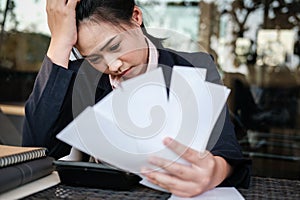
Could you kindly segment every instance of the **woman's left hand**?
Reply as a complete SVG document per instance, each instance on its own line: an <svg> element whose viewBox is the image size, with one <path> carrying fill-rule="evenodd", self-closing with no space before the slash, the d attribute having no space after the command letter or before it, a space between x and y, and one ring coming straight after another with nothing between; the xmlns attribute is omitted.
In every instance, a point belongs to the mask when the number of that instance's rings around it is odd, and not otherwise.
<svg viewBox="0 0 300 200"><path fill-rule="evenodd" d="M191 165L187 165L174 162L158 157L151 157L149 160L150 163L163 169L167 172L166 173L153 170L149 169L142 169L142 174L151 182L171 192L172 194L183 197L191 197L202 193L215 187L221 183L231 172L231 168L229 164L221 157L217 156L213 156L210 152L206 151L201 153L191 148L185 146L174 140L170 138L166 138L163 143L170 149L182 157L182 158L191 163Z"/></svg>

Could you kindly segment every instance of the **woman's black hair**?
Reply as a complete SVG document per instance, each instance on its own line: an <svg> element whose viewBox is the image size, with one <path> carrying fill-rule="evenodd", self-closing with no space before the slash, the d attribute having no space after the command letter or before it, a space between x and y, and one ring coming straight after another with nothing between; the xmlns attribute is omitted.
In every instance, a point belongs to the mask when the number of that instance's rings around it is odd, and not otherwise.
<svg viewBox="0 0 300 200"><path fill-rule="evenodd" d="M134 7L136 4L134 0L81 0L76 8L76 21L77 25L82 21L86 19L97 22L107 22L111 23L117 27L120 23L124 23L130 25ZM147 37L158 47L161 47L161 40L152 36L148 34L145 28L143 22L141 26L144 35Z"/></svg>
<svg viewBox="0 0 300 200"><path fill-rule="evenodd" d="M134 0L81 0L79 4L77 5L76 10L76 14L77 24L81 21L88 18L89 19L95 21L105 21L117 25L121 22L126 23L130 23L130 21L135 4Z"/></svg>

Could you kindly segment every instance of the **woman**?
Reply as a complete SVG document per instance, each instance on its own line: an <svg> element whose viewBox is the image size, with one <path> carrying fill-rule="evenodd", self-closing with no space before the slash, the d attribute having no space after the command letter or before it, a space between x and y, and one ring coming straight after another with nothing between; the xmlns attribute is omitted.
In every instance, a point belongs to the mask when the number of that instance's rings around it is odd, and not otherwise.
<svg viewBox="0 0 300 200"><path fill-rule="evenodd" d="M135 5L134 0L117 0L113 1L101 0L47 0L48 23L51 33L51 41L41 69L37 77L33 91L26 104L26 114L23 133L23 146L44 146L48 148L50 157L60 158L70 153L70 146L56 139L56 134L62 130L67 124L71 122L76 114L72 107L72 102L76 96L72 95L76 89L74 85L76 75L86 75L78 72L84 61L80 59L73 61L69 61L70 55L74 45L83 57L95 69L101 73L101 77L96 87L95 102L99 101L121 82L147 72L157 67L162 67L166 81L168 87L173 66L178 65L207 68L207 81L218 83L222 82L211 57L203 53L185 53L163 48L159 41L148 34L143 27L142 11ZM142 173L153 183L158 185L179 196L188 197L200 194L219 185L226 186L239 186L248 187L250 176L250 162L243 157L227 112L226 120L219 139L210 152L202 154L190 148L181 156L193 165L188 166L177 163L164 167L167 161L161 158L152 158L149 162L167 170L168 174L143 169ZM171 138L166 138L163 143L174 152L181 154L186 147Z"/></svg>

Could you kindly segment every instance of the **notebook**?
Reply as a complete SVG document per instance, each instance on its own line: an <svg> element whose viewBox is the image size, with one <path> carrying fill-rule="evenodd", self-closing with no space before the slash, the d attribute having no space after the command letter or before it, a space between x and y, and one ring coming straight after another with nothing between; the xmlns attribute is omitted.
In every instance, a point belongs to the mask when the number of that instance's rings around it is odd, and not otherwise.
<svg viewBox="0 0 300 200"><path fill-rule="evenodd" d="M0 145L0 168L4 167L23 162L39 158L45 157L47 152L47 149L42 147L24 147L16 146L4 145Z"/></svg>
<svg viewBox="0 0 300 200"><path fill-rule="evenodd" d="M46 156L41 158L27 161L0 168L0 193L2 193L12 189L16 188L25 184L31 182L47 175L48 175L53 172L55 168L53 164L54 159L50 157Z"/></svg>
<svg viewBox="0 0 300 200"><path fill-rule="evenodd" d="M18 187L10 190L6 192L2 193L0 193L0 200L16 199L20 199L30 195L41 191L47 189L60 183L60 180L57 172L55 171L52 172L52 173L46 176Z"/></svg>

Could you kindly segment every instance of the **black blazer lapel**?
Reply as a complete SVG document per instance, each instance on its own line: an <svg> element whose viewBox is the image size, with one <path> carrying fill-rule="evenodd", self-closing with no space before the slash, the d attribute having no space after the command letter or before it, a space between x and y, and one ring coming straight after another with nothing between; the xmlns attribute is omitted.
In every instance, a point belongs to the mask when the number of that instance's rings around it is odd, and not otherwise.
<svg viewBox="0 0 300 200"><path fill-rule="evenodd" d="M172 73L172 69L175 64L175 60L174 59L173 54L172 54L166 49L158 49L159 55L158 63L158 67L161 67L163 72L165 83L167 88L167 92L169 95L169 90L171 81Z"/></svg>

